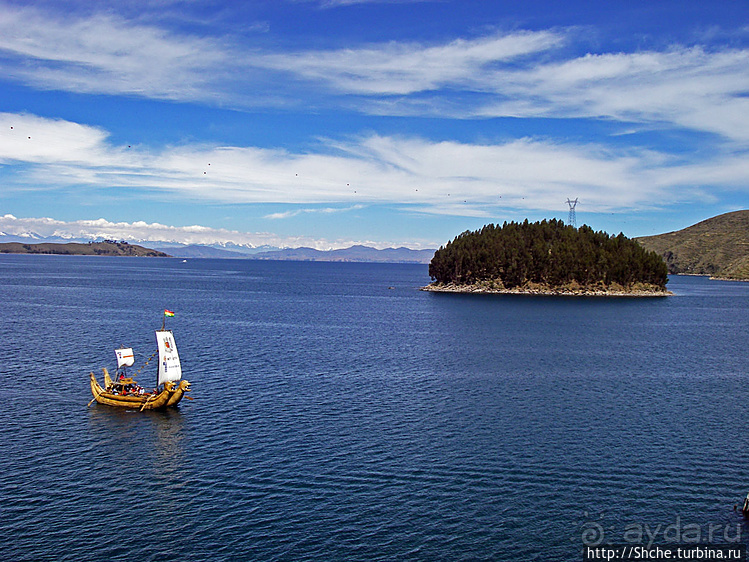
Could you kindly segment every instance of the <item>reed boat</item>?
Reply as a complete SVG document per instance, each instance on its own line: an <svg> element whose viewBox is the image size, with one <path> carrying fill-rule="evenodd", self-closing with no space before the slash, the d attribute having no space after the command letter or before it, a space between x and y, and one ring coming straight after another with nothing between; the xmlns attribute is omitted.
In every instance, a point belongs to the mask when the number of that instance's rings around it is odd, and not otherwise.
<svg viewBox="0 0 749 562"><path fill-rule="evenodd" d="M90 373L90 384L93 397L89 405L95 401L100 404L141 410L157 410L177 406L190 389L190 383L182 378L182 369L172 330L165 329L165 317L174 315L171 311L165 310L161 330L156 330L157 350L146 362L139 372L158 354L159 360L156 381L156 387L147 392L133 377L127 375L127 368L134 366L134 353L132 348L121 347L115 350L117 361L117 368L114 378L109 374L107 368L103 368L104 385L100 384L93 372Z"/></svg>

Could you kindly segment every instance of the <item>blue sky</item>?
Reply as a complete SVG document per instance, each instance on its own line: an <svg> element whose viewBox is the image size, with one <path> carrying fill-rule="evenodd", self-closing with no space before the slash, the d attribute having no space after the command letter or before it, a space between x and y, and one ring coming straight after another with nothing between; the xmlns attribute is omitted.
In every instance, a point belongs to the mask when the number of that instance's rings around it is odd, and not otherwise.
<svg viewBox="0 0 749 562"><path fill-rule="evenodd" d="M637 236L676 230L720 213L745 208L749 184L749 3L737 0L637 2L442 0L262 0L234 2L136 0L127 2L0 2L0 231L10 234L32 230L40 234L330 248L360 243L376 246L437 247L461 232L492 222L567 217L567 198L579 198L577 220L599 230Z"/></svg>

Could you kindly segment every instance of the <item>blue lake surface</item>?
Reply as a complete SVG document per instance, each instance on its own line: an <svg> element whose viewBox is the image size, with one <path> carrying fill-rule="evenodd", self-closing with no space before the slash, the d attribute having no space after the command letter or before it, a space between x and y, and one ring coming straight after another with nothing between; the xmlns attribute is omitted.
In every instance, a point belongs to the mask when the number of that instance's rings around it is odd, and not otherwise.
<svg viewBox="0 0 749 562"><path fill-rule="evenodd" d="M732 508L749 492L749 284L672 277L670 298L570 298L433 294L417 290L429 282L426 266L402 265L32 256L0 256L0 500L1 560L447 560L582 560L582 545L630 542L638 528L665 542L748 542L749 529ZM92 404L87 373L115 367L114 347L133 346L138 368L155 350L155 335L164 307L176 311L170 319L194 401L183 401L178 411L137 413ZM150 365L138 379L151 387L156 376Z"/></svg>

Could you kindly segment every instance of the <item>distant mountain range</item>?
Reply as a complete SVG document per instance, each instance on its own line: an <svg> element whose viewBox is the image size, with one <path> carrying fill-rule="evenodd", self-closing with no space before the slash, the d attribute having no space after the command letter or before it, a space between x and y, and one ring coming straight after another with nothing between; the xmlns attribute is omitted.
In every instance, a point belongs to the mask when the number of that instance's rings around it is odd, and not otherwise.
<svg viewBox="0 0 749 562"><path fill-rule="evenodd" d="M183 246L162 246L153 248L174 257L185 258L247 258L250 254L216 248L210 246L196 245L187 245Z"/></svg>
<svg viewBox="0 0 749 562"><path fill-rule="evenodd" d="M709 275L713 277L740 280L749 280L749 210L742 210L717 216L703 221L684 229L659 235L643 237L635 239L645 248L656 252L663 257L671 274L688 274Z"/></svg>
<svg viewBox="0 0 749 562"><path fill-rule="evenodd" d="M42 236L34 232L12 235L0 231L0 253L51 253L58 254L170 256L182 258L227 258L269 260L396 263L429 264L436 250L414 250L402 247L379 250L371 247L356 245L349 248L323 251L305 247L297 248L252 247L231 244L201 245L181 245L173 242L121 241L93 241ZM697 274L730 279L749 280L749 210L742 210L713 217L679 231L635 239L645 248L656 251L666 262L671 274ZM153 250L139 244L153 245Z"/></svg>
<svg viewBox="0 0 749 562"><path fill-rule="evenodd" d="M380 250L362 245L356 245L349 248L323 251L305 247L284 249L267 246L255 247L233 245L182 245L174 243L137 241L141 244L153 245L153 250L131 242L110 240L106 241L93 241L42 236L32 232L21 235L10 235L0 232L0 253L39 253L48 254L169 256L183 258L222 258L300 261L371 262L382 263L411 263L428 264L436 250L414 250L403 247L399 248L389 248Z"/></svg>
<svg viewBox="0 0 749 562"><path fill-rule="evenodd" d="M230 258L264 260L299 261L360 262L389 263L411 263L428 264L434 254L434 250L414 250L403 247L399 248L389 248L380 250L362 245L356 245L349 248L323 251L304 247L300 248L268 250L250 254L236 251L224 250L206 246L192 245L179 247L161 247L157 249L175 257L186 258Z"/></svg>

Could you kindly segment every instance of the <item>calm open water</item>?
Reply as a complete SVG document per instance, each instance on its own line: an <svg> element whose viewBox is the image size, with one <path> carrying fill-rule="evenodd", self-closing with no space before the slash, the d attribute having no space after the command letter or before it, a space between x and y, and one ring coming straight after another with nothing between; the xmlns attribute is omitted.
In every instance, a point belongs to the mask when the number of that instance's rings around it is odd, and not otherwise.
<svg viewBox="0 0 749 562"><path fill-rule="evenodd" d="M677 296L657 299L610 299L432 294L416 290L429 281L426 266L396 265L33 256L0 256L0 558L6 560L363 560L582 560L582 544L633 541L638 528L669 542L748 542L749 529L732 509L749 490L749 284L676 276L669 285ZM86 404L91 399L87 373L114 367L114 347L134 346L137 367L153 352L164 307L177 312L166 324L173 330L195 401L183 401L179 411L139 413ZM149 386L155 376L151 370L139 380Z"/></svg>

